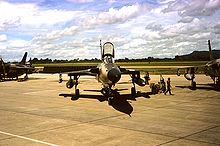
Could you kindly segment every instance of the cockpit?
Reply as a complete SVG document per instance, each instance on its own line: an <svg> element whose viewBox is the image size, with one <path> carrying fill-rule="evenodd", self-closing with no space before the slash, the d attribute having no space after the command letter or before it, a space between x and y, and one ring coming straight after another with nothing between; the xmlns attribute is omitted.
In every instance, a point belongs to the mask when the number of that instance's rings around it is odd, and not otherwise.
<svg viewBox="0 0 220 146"><path fill-rule="evenodd" d="M105 63L114 63L114 59L113 61L114 55L114 45L110 42L106 42L103 46L102 54L102 58Z"/></svg>
<svg viewBox="0 0 220 146"><path fill-rule="evenodd" d="M112 57L110 56L105 56L104 58L104 62L107 63L114 63L114 61Z"/></svg>

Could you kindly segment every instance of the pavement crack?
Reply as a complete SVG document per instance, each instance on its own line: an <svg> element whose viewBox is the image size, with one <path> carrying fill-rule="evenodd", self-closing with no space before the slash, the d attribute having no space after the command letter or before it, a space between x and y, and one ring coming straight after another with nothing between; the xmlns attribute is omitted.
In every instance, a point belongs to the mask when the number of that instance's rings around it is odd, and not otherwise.
<svg viewBox="0 0 220 146"><path fill-rule="evenodd" d="M181 137L168 141L164 143L162 143L156 146L159 146L174 142L174 141L178 141L179 140L184 139L192 141L196 141L205 143L219 145L219 143L214 143L203 141L188 139L185 138L192 136L193 135L194 135L207 131L215 128L220 127L220 125L216 125L218 126L213 126L209 128L207 128L203 130L198 131L191 134L189 134L185 136Z"/></svg>

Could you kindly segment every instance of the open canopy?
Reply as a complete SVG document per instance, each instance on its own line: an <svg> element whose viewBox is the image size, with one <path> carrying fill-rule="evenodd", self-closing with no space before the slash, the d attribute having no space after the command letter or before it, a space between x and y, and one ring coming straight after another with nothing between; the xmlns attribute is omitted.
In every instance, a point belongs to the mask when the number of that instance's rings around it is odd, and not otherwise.
<svg viewBox="0 0 220 146"><path fill-rule="evenodd" d="M110 42L106 42L105 44L104 42L103 49L102 57L104 58L106 56L110 56L114 58L114 45Z"/></svg>

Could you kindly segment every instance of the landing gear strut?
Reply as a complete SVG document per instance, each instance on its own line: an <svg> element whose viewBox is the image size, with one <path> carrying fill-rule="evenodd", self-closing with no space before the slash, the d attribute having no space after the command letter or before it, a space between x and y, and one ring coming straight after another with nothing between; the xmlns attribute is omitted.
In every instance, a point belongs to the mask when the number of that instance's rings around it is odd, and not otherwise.
<svg viewBox="0 0 220 146"><path fill-rule="evenodd" d="M132 98L135 98L136 94L136 90L135 83L134 78L135 80L135 74L132 74L132 81L133 87L131 89L131 94ZM140 76L139 77L140 79Z"/></svg>
<svg viewBox="0 0 220 146"><path fill-rule="evenodd" d="M131 90L131 94L132 98L135 98L136 94L136 90L135 87L132 87Z"/></svg>
<svg viewBox="0 0 220 146"><path fill-rule="evenodd" d="M113 100L113 96L109 96L111 97L108 97L108 105L112 105Z"/></svg>
<svg viewBox="0 0 220 146"><path fill-rule="evenodd" d="M26 70L26 73L24 77L24 80L27 80L28 78L28 74Z"/></svg>
<svg viewBox="0 0 220 146"><path fill-rule="evenodd" d="M77 89L79 76L74 76L74 81L76 82L72 83L75 85L75 95L71 97L71 100L77 100L79 97L79 89ZM70 76L70 80L73 80L71 78Z"/></svg>
<svg viewBox="0 0 220 146"><path fill-rule="evenodd" d="M108 105L112 105L113 100L115 95L115 91L110 88L112 87L105 87L101 89L101 93L106 97L107 97L108 103Z"/></svg>
<svg viewBox="0 0 220 146"><path fill-rule="evenodd" d="M193 79L191 83L191 88L192 90L196 90L196 83Z"/></svg>

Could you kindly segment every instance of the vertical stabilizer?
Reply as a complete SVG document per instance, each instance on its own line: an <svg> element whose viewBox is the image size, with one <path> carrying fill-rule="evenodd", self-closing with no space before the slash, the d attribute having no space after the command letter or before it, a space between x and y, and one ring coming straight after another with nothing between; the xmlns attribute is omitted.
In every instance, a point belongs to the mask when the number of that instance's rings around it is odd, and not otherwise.
<svg viewBox="0 0 220 146"><path fill-rule="evenodd" d="M2 70L3 77L4 75L5 77L5 73L6 75L4 60L3 62L2 58L0 58L0 70Z"/></svg>
<svg viewBox="0 0 220 146"><path fill-rule="evenodd" d="M211 45L210 40L208 40L209 53L209 57L211 61L212 60L215 59L213 57Z"/></svg>
<svg viewBox="0 0 220 146"><path fill-rule="evenodd" d="M25 65L27 56L27 52L26 51L20 63L18 64Z"/></svg>

